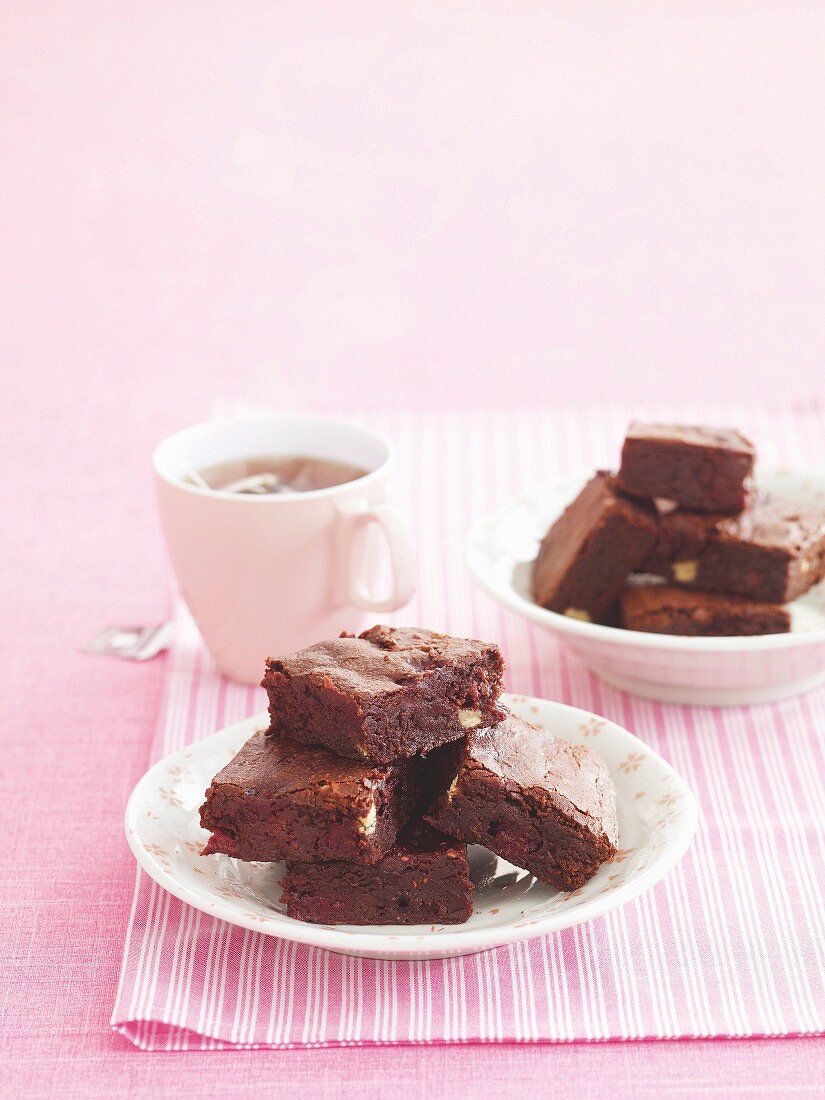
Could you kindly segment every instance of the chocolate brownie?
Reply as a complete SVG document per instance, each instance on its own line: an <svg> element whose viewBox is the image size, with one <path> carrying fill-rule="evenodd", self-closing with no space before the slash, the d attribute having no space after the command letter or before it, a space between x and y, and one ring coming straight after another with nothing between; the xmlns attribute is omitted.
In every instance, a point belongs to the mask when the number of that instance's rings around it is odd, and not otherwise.
<svg viewBox="0 0 825 1100"><path fill-rule="evenodd" d="M785 603L799 596L825 576L825 509L802 510L798 504L759 493L741 514L734 516L702 516L677 510L660 517L660 534L656 546L643 565L643 571L666 577L682 585L743 596L764 603Z"/></svg>
<svg viewBox="0 0 825 1100"><path fill-rule="evenodd" d="M268 659L263 684L269 695L270 733L283 733L304 742L321 744L346 757L366 757L381 764L429 750L461 737L468 728L497 721L501 714L495 705L501 691L504 662L499 648L493 644L453 637L423 629L376 626L356 637L344 635L284 657Z"/></svg>
<svg viewBox="0 0 825 1100"><path fill-rule="evenodd" d="M618 832L615 792L609 773L600 758L586 746L574 746L511 715L493 728L474 731L456 748L457 770L454 780L424 817L436 827L467 842L478 843L558 889L570 891L584 884L616 851Z"/></svg>
<svg viewBox="0 0 825 1100"><path fill-rule="evenodd" d="M654 584L648 585L634 584L627 587L621 597L622 624L626 629L656 633L689 636L730 636L784 633L790 631L790 614L781 605L760 603L739 597L718 593L690 590L674 586Z"/></svg>
<svg viewBox="0 0 825 1100"><path fill-rule="evenodd" d="M586 621L600 622L608 613L629 575L637 569L653 548L658 534L653 509L630 500L614 490L610 473L599 472L553 524L543 539L534 568L533 589L536 602L551 610Z"/></svg>
<svg viewBox="0 0 825 1100"><path fill-rule="evenodd" d="M426 778L420 761L413 759L386 766L342 759L323 749L308 747L282 737L266 736L263 730L255 734L214 778L200 812L202 826L213 833L202 854L223 853L243 860L274 861L289 858L330 860L347 859L376 863L392 846L422 795Z"/></svg>
<svg viewBox="0 0 825 1100"><path fill-rule="evenodd" d="M753 470L756 451L750 441L738 431L679 425L647 424L633 422L629 429L623 445L620 470L617 476L618 485L625 492L644 498L666 498L694 511L728 513L741 511L746 503L748 482Z"/></svg>
<svg viewBox="0 0 825 1100"><path fill-rule="evenodd" d="M711 516L682 510L678 508L661 508L662 502L658 502L658 535L652 550L639 568L639 572L667 578L672 578L672 564L678 560L690 561L698 556L706 542L715 522L726 517L720 516Z"/></svg>
<svg viewBox="0 0 825 1100"><path fill-rule="evenodd" d="M456 924L467 922L472 912L472 891L466 845L441 834L423 823L407 826L395 846L377 863L371 866L350 862L288 862L281 881L281 899L290 917L308 922L328 924L379 925Z"/></svg>

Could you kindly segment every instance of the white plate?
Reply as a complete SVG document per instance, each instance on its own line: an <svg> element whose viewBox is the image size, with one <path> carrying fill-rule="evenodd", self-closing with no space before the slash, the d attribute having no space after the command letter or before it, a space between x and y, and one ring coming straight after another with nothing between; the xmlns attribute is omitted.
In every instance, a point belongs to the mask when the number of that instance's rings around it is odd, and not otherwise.
<svg viewBox="0 0 825 1100"><path fill-rule="evenodd" d="M666 762L623 728L585 711L552 702L520 696L504 696L505 702L518 714L554 734L595 749L607 763L618 793L619 855L582 888L572 893L560 893L479 847L470 848L475 891L473 916L461 926L328 926L303 923L287 917L278 897L281 864L245 863L222 855L206 857L198 855L209 835L199 826L198 809L213 775L226 764L251 734L268 722L266 714L240 722L160 761L139 781L128 803L125 822L129 844L140 865L159 883L179 899L218 918L260 932L348 954L387 959L423 959L468 954L550 932L591 919L629 901L654 885L685 853L696 827L697 805L692 792Z"/></svg>
<svg viewBox="0 0 825 1100"><path fill-rule="evenodd" d="M642 696L673 703L700 705L739 705L760 703L805 692L825 682L825 581L791 604L792 629L791 633L751 637L691 638L630 631L579 621L538 606L532 598L532 571L539 544L551 523L576 496L588 478L588 474L563 483L523 493L473 526L465 542L465 559L475 581L502 605L536 622L570 646L595 673L611 685ZM759 487L806 505L825 506L825 474L759 471Z"/></svg>

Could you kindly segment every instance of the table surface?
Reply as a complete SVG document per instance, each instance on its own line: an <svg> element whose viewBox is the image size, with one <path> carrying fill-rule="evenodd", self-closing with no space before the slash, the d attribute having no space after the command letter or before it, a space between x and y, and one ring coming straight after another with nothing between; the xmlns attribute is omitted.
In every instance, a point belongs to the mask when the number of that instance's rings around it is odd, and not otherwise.
<svg viewBox="0 0 825 1100"><path fill-rule="evenodd" d="M46 1095L59 1083L64 1096L89 1097L117 1083L137 1095L166 1095L192 1084L201 1095L216 1094L229 1073L241 1096L266 1082L270 1093L323 1079L326 1096L350 1095L356 1086L373 1090L393 1076L413 1095L454 1095L460 1081L467 1093L513 1078L532 1084L578 1081L598 1095L619 1095L653 1083L665 1094L692 1090L718 1094L720 1081L813 1089L825 1072L825 1040L679 1042L530 1048L450 1048L145 1055L107 1028L135 874L121 829L122 809L132 786L144 769L163 679L163 659L141 665L80 654L76 646L103 623L159 620L166 611L166 565L155 521L147 468L152 442L190 415L185 389L159 409L144 376L88 391L69 402L42 388L16 407L16 436L3 432L4 495L10 538L3 543L1 648L3 759L0 808L7 872L0 880L0 1041L5 1052L5 1086L28 1082L30 1095Z"/></svg>
<svg viewBox="0 0 825 1100"><path fill-rule="evenodd" d="M560 210L543 199L549 160L530 162L535 117L511 133L507 163L541 175L522 210L501 205L513 182L502 167L490 182L476 139L455 143L449 116L439 114L442 55L429 50L435 37L456 49L465 36L457 14L442 37L431 33L438 6L418 4L411 63L397 67L413 141L406 166L392 167L381 95L369 101L364 142L372 125L384 140L367 168L336 134L360 80L389 79L377 55L395 56L405 29L377 20L378 45L357 50L356 6L335 5L340 23L316 32L286 5L218 5L202 20L200 5L10 4L3 9L4 147L16 149L15 170L0 182L4 248L0 383L3 537L0 541L0 739L0 818L5 866L0 881L0 1096L180 1095L252 1094L380 1095L390 1081L412 1097L488 1093L498 1086L563 1084L572 1095L720 1093L723 1083L740 1092L818 1091L825 1076L825 1039L563 1045L143 1055L108 1027L135 875L120 823L128 793L144 769L163 680L163 660L137 665L80 654L78 645L104 623L160 620L167 612L167 567L155 519L148 469L152 445L173 429L206 416L217 399L239 397L328 411L488 402L672 395L673 378L700 380L698 393L788 397L775 363L794 363L798 398L814 394L825 346L814 243L821 220L821 162L800 121L820 112L823 23L811 9L766 6L748 17L728 75L732 89L759 72L758 94L715 116L709 98L690 113L668 51L654 64L644 43L663 28L647 20L638 47L659 95L640 93L594 62L635 41L634 15L613 16L595 40L563 4L555 32L572 80L598 68L605 94L561 134L556 184L582 204ZM518 61L532 97L547 67L522 16L503 34L502 5L487 4L472 49L461 54L465 108L502 62ZM299 148L315 172L282 179L271 157L261 105L309 67L313 109L327 128ZM661 194L634 190L646 167L642 149L672 106L698 160L695 174L680 176L682 151L659 141ZM696 4L667 35L711 36L720 53L735 21ZM626 271L615 266L628 211L634 223L654 202L655 234L637 233ZM622 214L607 225L592 203L619 178ZM597 260L569 269L577 224L597 228L586 244ZM481 106L503 141L512 115L506 96ZM686 204L694 234L677 240L670 211ZM343 220L323 170L327 157L346 198ZM651 266L656 233L679 264ZM619 314L640 317L651 304L658 322L616 327ZM642 128L627 160L616 145L638 122ZM349 97L336 115L337 87L322 72L340 73ZM296 123L280 136L299 142L305 121L292 100ZM430 83L421 101L404 99L424 71ZM289 37L286 60L267 59L282 33ZM498 200L487 241L474 228ZM616 312L594 321L595 300L611 301ZM528 250L524 264L513 264L509 240ZM554 252L540 210L562 239ZM431 117L439 120L430 146L421 138ZM640 270L655 299L637 294ZM381 232L363 232L378 210ZM371 188L395 196L385 209ZM605 359L637 370L604 370ZM542 249L529 251L538 226Z"/></svg>

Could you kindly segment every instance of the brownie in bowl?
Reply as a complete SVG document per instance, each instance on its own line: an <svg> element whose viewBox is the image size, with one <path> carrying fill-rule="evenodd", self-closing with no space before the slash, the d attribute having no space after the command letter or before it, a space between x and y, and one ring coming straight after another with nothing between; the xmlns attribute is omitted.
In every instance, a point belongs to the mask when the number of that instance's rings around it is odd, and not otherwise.
<svg viewBox="0 0 825 1100"><path fill-rule="evenodd" d="M542 542L534 568L533 587L536 602L549 609L583 621L599 622L608 614L627 578L649 555L657 540L658 532L653 508L631 500L616 491L611 474L601 471L593 477L547 533Z"/></svg>
<svg viewBox="0 0 825 1100"><path fill-rule="evenodd" d="M759 492L738 515L698 515L679 510L661 514L659 540L641 570L663 576L685 586L741 596L765 603L787 603L799 597L825 575L825 508L801 509L797 503Z"/></svg>
<svg viewBox="0 0 825 1100"><path fill-rule="evenodd" d="M727 636L784 633L794 628L792 616L778 607L796 599L825 578L825 506L816 502L803 504L771 495L751 483L756 453L752 443L736 430L684 425L632 423L626 435L618 474L599 471L543 535L533 567L533 596L538 605L570 617L605 626L685 636ZM671 588L670 607L666 609L667 592L638 592L635 579L648 574L665 579ZM678 588L728 596L729 601L677 594ZM742 599L764 606L760 608L737 602Z"/></svg>
<svg viewBox="0 0 825 1100"><path fill-rule="evenodd" d="M630 425L624 441L617 481L620 488L631 495L649 499L665 498L691 510L707 512L739 512L746 504L749 479L754 469L755 449L750 440L736 430L687 425L648 424L635 422Z"/></svg>
<svg viewBox="0 0 825 1100"><path fill-rule="evenodd" d="M783 605L761 603L726 594L691 590L663 584L633 584L627 586L620 599L622 625L625 629L684 636L703 636L710 637L758 635L789 632L790 628L790 614Z"/></svg>

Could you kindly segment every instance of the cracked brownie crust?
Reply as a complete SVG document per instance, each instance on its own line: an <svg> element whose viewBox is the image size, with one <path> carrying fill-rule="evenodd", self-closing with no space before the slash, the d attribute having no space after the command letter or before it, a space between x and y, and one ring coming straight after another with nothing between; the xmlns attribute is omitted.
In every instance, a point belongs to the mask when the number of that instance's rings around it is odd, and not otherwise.
<svg viewBox="0 0 825 1100"><path fill-rule="evenodd" d="M344 635L282 658L268 658L263 684L269 696L270 732L325 746L344 757L369 759L382 763L422 753L461 737L467 729L497 721L500 716L496 703L502 688L503 658L497 645L449 636L422 629L376 626L356 637Z"/></svg>
<svg viewBox="0 0 825 1100"><path fill-rule="evenodd" d="M213 833L202 854L223 853L243 860L272 861L293 858L328 860L351 859L374 864L394 845L398 834L422 797L424 778L420 760L406 760L387 767L342 759L320 748L310 748L285 738L266 736L262 730L254 735L212 782L200 812L202 827Z"/></svg>
<svg viewBox="0 0 825 1100"><path fill-rule="evenodd" d="M493 728L472 732L460 748L456 777L425 816L434 826L465 841L480 844L560 890L573 890L584 884L615 853L618 839L615 792L604 762L587 747L573 745L511 716Z"/></svg>

